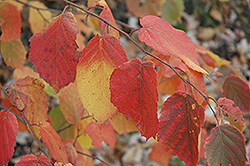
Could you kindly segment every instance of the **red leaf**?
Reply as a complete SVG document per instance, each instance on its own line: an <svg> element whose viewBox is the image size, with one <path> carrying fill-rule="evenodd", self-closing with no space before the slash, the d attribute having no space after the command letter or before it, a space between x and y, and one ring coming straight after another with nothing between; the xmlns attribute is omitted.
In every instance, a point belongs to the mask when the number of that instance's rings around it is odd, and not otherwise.
<svg viewBox="0 0 250 166"><path fill-rule="evenodd" d="M205 145L205 155L208 161L209 165L213 166L216 165L242 165L240 166L246 165L247 160L246 155L245 143L245 139L241 132L236 128L233 126L226 124L213 128L211 136L207 138Z"/></svg>
<svg viewBox="0 0 250 166"><path fill-rule="evenodd" d="M0 2L0 21L2 33L0 40L4 42L9 42L12 40L16 39L20 39L21 29L21 18L20 13L15 6L8 2Z"/></svg>
<svg viewBox="0 0 250 166"><path fill-rule="evenodd" d="M183 60L188 67L192 68L192 69L205 74L209 74L206 71L199 67L199 64L197 59L198 57L198 53L196 52L194 43L191 41L183 31L175 29L167 22L158 17L154 16L145 16L144 18L140 20L140 24L144 27L140 29L138 36L140 40L140 41L145 43L152 48L162 54L170 56L174 56Z"/></svg>
<svg viewBox="0 0 250 166"><path fill-rule="evenodd" d="M84 107L89 113L91 115L93 114L94 118L96 119L98 124L102 124L112 117L116 114L117 108L111 103L110 98L110 91L109 89L110 85L109 83L110 77L115 68L128 60L126 56L125 52L118 39L110 35L106 35L102 37L100 35L96 35L88 44L84 49L79 62L77 66L77 72L76 81L80 98L82 102Z"/></svg>
<svg viewBox="0 0 250 166"><path fill-rule="evenodd" d="M231 100L226 98L219 98L218 102L218 106L217 108L221 113L222 114L224 119L230 122L230 124L235 126L236 127L241 131L242 131L246 123L243 117L241 110L237 107L233 107L234 101Z"/></svg>
<svg viewBox="0 0 250 166"><path fill-rule="evenodd" d="M57 162L63 162L61 163L67 164L68 162L68 157L66 153L64 144L62 142L60 137L50 124L51 123L45 122L41 122L40 125L41 126L40 130L40 134L44 143L45 143L46 147L50 153Z"/></svg>
<svg viewBox="0 0 250 166"><path fill-rule="evenodd" d="M248 84L238 77L236 76L229 76L225 81L222 87L223 89L222 97L226 97L234 101L236 105L240 108L241 111L245 113L250 112L250 89Z"/></svg>
<svg viewBox="0 0 250 166"><path fill-rule="evenodd" d="M101 17L105 19L113 25L117 27L116 24L116 22L110 9L106 3L105 4L100 2L99 3L100 5L104 7L104 8L100 14L100 18ZM100 24L101 30L103 34L103 36L106 35L110 34L111 35L119 39L120 37L119 32L111 27L108 27L108 25L102 21L100 21Z"/></svg>
<svg viewBox="0 0 250 166"><path fill-rule="evenodd" d="M78 30L76 21L72 13L63 13L57 17L54 21L41 31L35 34L30 40L30 52L29 57L30 61L32 61L34 66L34 70L38 72L42 78L52 86L57 92L63 87L67 85L75 80L76 72L76 66L78 62L78 55L75 51L78 47L75 41Z"/></svg>
<svg viewBox="0 0 250 166"><path fill-rule="evenodd" d="M9 96L12 104L16 106L19 110L23 110L24 114L27 118L30 123L33 124L39 124L39 122L43 121L47 121L47 113L48 109L47 102L47 97L44 91L43 92L44 85L41 81L28 76L22 79L19 79L13 86L10 92L9 91ZM40 137L39 134L39 128L36 126L32 126L33 129L36 135L36 136Z"/></svg>
<svg viewBox="0 0 250 166"><path fill-rule="evenodd" d="M198 162L198 136L200 133L200 129L204 122L204 109L202 106L198 105L196 101L190 96L184 93L178 92L168 98L161 110L161 115L160 119L159 126L158 138L164 145L165 150L169 150L172 149L173 154L176 155L188 165L196 165Z"/></svg>
<svg viewBox="0 0 250 166"><path fill-rule="evenodd" d="M95 122L92 122L85 128L84 133L88 134L92 140L93 141L92 144L98 148L100 148L102 144L102 140L103 141L108 145L108 144L110 145L110 149L113 150L116 142L116 139L114 130L111 124L109 123L103 126L101 130Z"/></svg>
<svg viewBox="0 0 250 166"><path fill-rule="evenodd" d="M155 137L158 130L157 107L158 96L157 89L157 74L154 68L154 64L149 61L141 63L140 59L134 59L121 65L112 73L111 78L110 84L111 96L111 101L118 109L118 111L124 114L128 120L133 119L137 124L137 126L143 136L145 136L147 139L151 137Z"/></svg>
<svg viewBox="0 0 250 166"><path fill-rule="evenodd" d="M51 166L52 164L50 163L50 159L45 156L31 155L25 155L25 156L21 158L21 159L18 163L17 162L15 166L28 166L26 165L31 166Z"/></svg>
<svg viewBox="0 0 250 166"><path fill-rule="evenodd" d="M14 150L15 143L16 137L18 133L18 125L17 120L14 114L10 112L6 112L5 110L1 110L0 113L0 153L0 165L6 165L8 164L8 160L12 157Z"/></svg>
<svg viewBox="0 0 250 166"><path fill-rule="evenodd" d="M149 155L150 159L154 161L165 165L169 165L169 161L172 155L172 152L170 151L165 151L164 147L162 143L158 143L154 145L152 149L152 150Z"/></svg>

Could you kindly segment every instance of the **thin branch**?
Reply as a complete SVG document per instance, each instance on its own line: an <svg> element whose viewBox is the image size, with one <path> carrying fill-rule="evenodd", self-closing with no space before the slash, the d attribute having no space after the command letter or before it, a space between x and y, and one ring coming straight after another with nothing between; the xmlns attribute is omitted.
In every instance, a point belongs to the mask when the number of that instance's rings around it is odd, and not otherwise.
<svg viewBox="0 0 250 166"><path fill-rule="evenodd" d="M99 160L99 161L108 166L111 166L109 164L99 158L95 156L90 155L79 151L76 152L83 155L84 155L88 157L92 157L91 158Z"/></svg>
<svg viewBox="0 0 250 166"><path fill-rule="evenodd" d="M69 124L69 125L61 129L60 128L62 127L59 127L59 130L58 128L57 133L59 133L71 127L73 124ZM83 117L79 120L82 120L90 117L92 116L87 115L89 116ZM63 123L64 125L67 121ZM62 126L62 125L61 124L61 126Z"/></svg>
<svg viewBox="0 0 250 166"><path fill-rule="evenodd" d="M208 100L207 96L206 96L190 82L180 75L175 68L175 67L169 64L158 57L150 53L144 49L128 34L122 30L118 28L109 22L105 19L94 13L74 3L67 0L61 0L66 3L82 10L88 14L89 15L97 18L102 21L106 24L108 25L122 34L131 40L135 46L139 48L143 53L148 55L156 59L167 66L172 70L182 79L184 83L188 84L194 88L198 93L200 93L205 100L209 106L215 117L218 123L219 123L217 116L215 112L211 106Z"/></svg>
<svg viewBox="0 0 250 166"><path fill-rule="evenodd" d="M60 13L63 11L54 9L46 8L42 8L36 7L32 5L31 5L28 3L23 2L18 0L14 0L17 2L29 7L31 7L38 10L42 10L54 12Z"/></svg>

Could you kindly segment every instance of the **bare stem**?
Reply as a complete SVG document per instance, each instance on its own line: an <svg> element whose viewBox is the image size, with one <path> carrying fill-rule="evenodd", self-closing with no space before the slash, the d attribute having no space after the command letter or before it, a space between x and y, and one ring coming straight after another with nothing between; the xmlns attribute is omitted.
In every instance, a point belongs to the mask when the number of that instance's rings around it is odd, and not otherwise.
<svg viewBox="0 0 250 166"><path fill-rule="evenodd" d="M109 164L99 158L95 156L90 155L79 151L77 151L77 153L90 157L94 159L96 159L103 163L104 164L108 166L111 166Z"/></svg>

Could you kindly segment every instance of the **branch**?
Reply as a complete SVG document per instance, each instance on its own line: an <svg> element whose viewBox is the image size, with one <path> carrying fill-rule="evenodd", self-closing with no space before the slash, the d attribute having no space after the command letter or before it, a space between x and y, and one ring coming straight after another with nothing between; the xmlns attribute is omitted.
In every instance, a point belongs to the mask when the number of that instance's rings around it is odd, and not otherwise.
<svg viewBox="0 0 250 166"><path fill-rule="evenodd" d="M108 166L111 166L109 164L99 158L95 156L90 155L79 151L77 151L77 153L90 157L94 159L96 159L103 163L104 164Z"/></svg>
<svg viewBox="0 0 250 166"><path fill-rule="evenodd" d="M38 10L42 10L54 12L60 13L63 11L54 9L46 8L42 8L36 7L32 5L31 5L28 3L23 2L18 0L15 0L15 1L24 5Z"/></svg>
<svg viewBox="0 0 250 166"><path fill-rule="evenodd" d="M58 128L57 133L59 133L71 127L73 124L69 124L69 125L61 129L60 128L62 127L59 127L59 130ZM90 117L92 116L87 115L89 116L83 117L79 120L82 120ZM64 123L63 121L63 125L67 122L66 120Z"/></svg>
<svg viewBox="0 0 250 166"><path fill-rule="evenodd" d="M143 53L152 57L156 59L162 63L167 66L176 73L176 75L180 77L183 81L185 84L189 84L191 86L199 93L200 93L207 103L209 107L213 113L215 118L216 118L217 123L219 124L219 122L217 116L215 112L211 106L208 100L208 97L206 96L190 82L180 75L178 71L175 68L175 67L169 64L158 57L150 53L144 49L128 34L122 30L112 24L105 19L94 13L74 3L67 0L62 0L62 1L79 9L80 9L89 15L95 17L100 20L104 22L106 24L119 32L125 36L132 41L134 45L140 49Z"/></svg>

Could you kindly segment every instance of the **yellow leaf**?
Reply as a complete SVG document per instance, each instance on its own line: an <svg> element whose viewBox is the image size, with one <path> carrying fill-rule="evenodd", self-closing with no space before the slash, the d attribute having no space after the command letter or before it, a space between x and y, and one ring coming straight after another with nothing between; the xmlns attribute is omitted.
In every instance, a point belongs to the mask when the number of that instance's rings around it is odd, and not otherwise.
<svg viewBox="0 0 250 166"><path fill-rule="evenodd" d="M39 12L35 9L31 7L30 6L29 17L29 21L32 33L34 34L38 32L48 25L51 21L52 23L52 13L49 11L43 10L39 10ZM35 6L35 7L44 8L46 9L47 8L42 2L36 1L32 1L28 4Z"/></svg>

